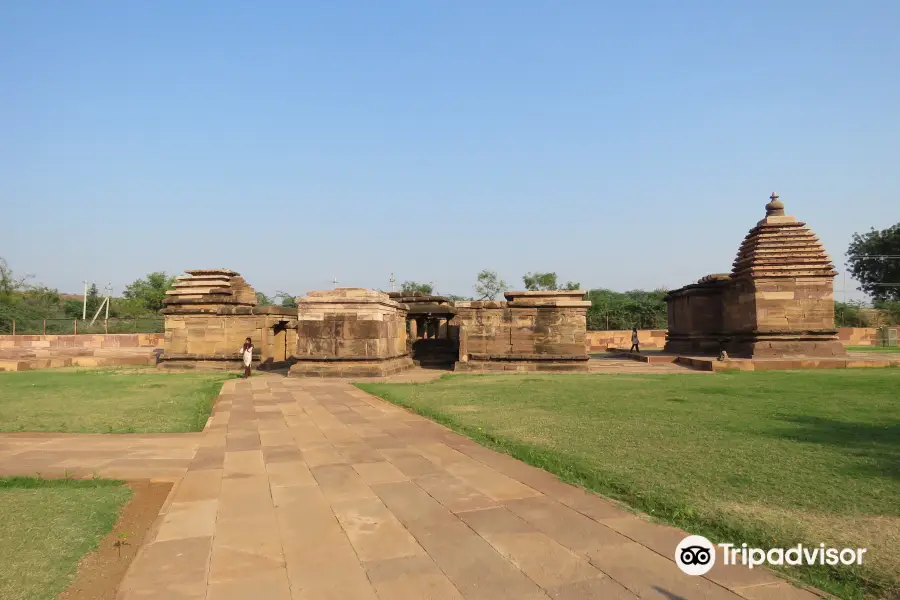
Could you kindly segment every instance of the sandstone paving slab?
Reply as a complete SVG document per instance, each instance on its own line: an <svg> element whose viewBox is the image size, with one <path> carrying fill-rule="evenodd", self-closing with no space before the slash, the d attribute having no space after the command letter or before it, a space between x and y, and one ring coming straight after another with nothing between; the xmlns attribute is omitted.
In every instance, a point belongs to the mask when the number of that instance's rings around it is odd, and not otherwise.
<svg viewBox="0 0 900 600"><path fill-rule="evenodd" d="M380 598L384 600L460 600L464 598L452 583L427 554L393 559L363 562L367 576Z"/></svg>
<svg viewBox="0 0 900 600"><path fill-rule="evenodd" d="M781 582L741 588L735 590L739 595L748 600L820 600L821 596L806 590L798 588L786 582Z"/></svg>
<svg viewBox="0 0 900 600"><path fill-rule="evenodd" d="M303 461L303 454L301 450L295 446L292 439L290 443L279 445L266 446L262 448L264 461L267 466L279 462L298 462Z"/></svg>
<svg viewBox="0 0 900 600"><path fill-rule="evenodd" d="M175 598L181 600L205 599L207 590L207 577L212 538L208 536L153 542L142 546L134 560L118 592L117 600L130 600L158 598Z"/></svg>
<svg viewBox="0 0 900 600"><path fill-rule="evenodd" d="M170 540L211 536L216 532L216 517L219 506L219 499L213 499L190 502L173 502L169 507L161 522L154 541L160 542Z"/></svg>
<svg viewBox="0 0 900 600"><path fill-rule="evenodd" d="M292 600L290 584L286 569L282 568L278 570L258 572L239 579L223 581L212 581L209 585L207 596L207 600L243 600L254 599L277 600Z"/></svg>
<svg viewBox="0 0 900 600"><path fill-rule="evenodd" d="M418 477L443 472L440 468L420 454L408 448L383 448L378 451L387 460L393 464L403 473L409 477Z"/></svg>
<svg viewBox="0 0 900 600"><path fill-rule="evenodd" d="M635 542L608 547L590 552L589 557L591 564L641 598L657 598L670 600L674 597L681 597L693 600L738 600L740 596L702 577L690 577L682 573L673 561Z"/></svg>
<svg viewBox="0 0 900 600"><path fill-rule="evenodd" d="M587 599L610 600L638 600L638 596L611 578L604 576L597 578L589 579L547 589L547 595L554 600L582 600ZM669 599L674 600L675 596Z"/></svg>
<svg viewBox="0 0 900 600"><path fill-rule="evenodd" d="M269 481L271 487L303 486L314 485L317 483L306 463L301 460L299 461L283 461L271 462L266 465Z"/></svg>
<svg viewBox="0 0 900 600"><path fill-rule="evenodd" d="M221 469L202 470L188 471L178 484L177 488L170 495L172 501L178 503L216 500L220 497L223 473Z"/></svg>
<svg viewBox="0 0 900 600"><path fill-rule="evenodd" d="M350 465L344 464L314 466L311 471L326 497L332 502L375 496L373 491Z"/></svg>
<svg viewBox="0 0 900 600"><path fill-rule="evenodd" d="M497 502L465 484L464 482L446 472L421 476L414 479L415 483L449 510L455 513L489 508L498 506Z"/></svg>
<svg viewBox="0 0 900 600"><path fill-rule="evenodd" d="M522 483L504 475L483 464L470 460L451 463L446 466L447 471L478 491L495 500L500 501L539 496L539 492Z"/></svg>
<svg viewBox="0 0 900 600"><path fill-rule="evenodd" d="M516 516L503 507L461 513L460 518L533 581L545 589L597 578L604 575L585 559L560 544L545 534L538 531L525 521Z"/></svg>
<svg viewBox="0 0 900 600"><path fill-rule="evenodd" d="M367 485L405 481L409 478L390 462L381 459L381 461L369 462L355 464L351 465Z"/></svg>
<svg viewBox="0 0 900 600"><path fill-rule="evenodd" d="M377 497L364 497L332 503L332 508L349 540L353 546L360 561L386 560L396 558L409 557L424 554L423 550L408 531Z"/></svg>

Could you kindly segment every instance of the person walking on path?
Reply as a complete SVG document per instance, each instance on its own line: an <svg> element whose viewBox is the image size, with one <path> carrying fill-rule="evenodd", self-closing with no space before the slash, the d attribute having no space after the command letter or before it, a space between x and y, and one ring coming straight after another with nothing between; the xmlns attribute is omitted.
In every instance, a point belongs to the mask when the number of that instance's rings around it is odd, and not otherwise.
<svg viewBox="0 0 900 600"><path fill-rule="evenodd" d="M251 374L251 368L253 348L251 337L247 337L240 351L244 367L244 378L249 378Z"/></svg>
<svg viewBox="0 0 900 600"><path fill-rule="evenodd" d="M631 337L632 341L632 345L629 352L635 351L640 354L639 345L639 341L637 329L633 328Z"/></svg>

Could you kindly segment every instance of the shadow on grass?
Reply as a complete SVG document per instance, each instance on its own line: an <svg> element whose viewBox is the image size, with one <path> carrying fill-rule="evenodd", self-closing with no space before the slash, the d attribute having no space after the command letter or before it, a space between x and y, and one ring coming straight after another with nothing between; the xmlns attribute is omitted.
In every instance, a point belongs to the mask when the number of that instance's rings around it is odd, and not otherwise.
<svg viewBox="0 0 900 600"><path fill-rule="evenodd" d="M785 423L791 423L793 427L772 432L774 436L799 442L834 447L847 451L868 464L859 464L852 469L851 474L900 478L900 422L886 423L882 425L849 422L813 416L796 416L782 419Z"/></svg>

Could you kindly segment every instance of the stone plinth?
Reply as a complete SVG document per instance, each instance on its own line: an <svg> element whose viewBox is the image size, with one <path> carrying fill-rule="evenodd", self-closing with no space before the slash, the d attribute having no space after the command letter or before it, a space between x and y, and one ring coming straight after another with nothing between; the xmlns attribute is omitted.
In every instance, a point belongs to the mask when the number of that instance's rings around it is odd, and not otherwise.
<svg viewBox="0 0 900 600"><path fill-rule="evenodd" d="M586 340L586 314L591 302L583 300L585 292L578 290L506 292L507 302L484 301L478 302L459 302L455 304L458 313L452 322L460 328L460 359L455 368L459 370L586 370L589 358Z"/></svg>
<svg viewBox="0 0 900 600"><path fill-rule="evenodd" d="M382 377L412 366L407 346L406 319L407 305L392 301L386 293L360 288L339 288L331 291L313 291L298 300L297 348L293 358L295 363L290 370L291 376Z"/></svg>
<svg viewBox="0 0 900 600"><path fill-rule="evenodd" d="M175 288L167 292L162 313L165 317L164 350L159 363L160 368L192 368L238 370L243 367L239 350L249 336L254 343L254 364L264 368L286 363L296 344L296 313L294 309L269 306L259 308L255 291L237 272L222 269L187 271L188 275L176 278Z"/></svg>
<svg viewBox="0 0 900 600"><path fill-rule="evenodd" d="M837 274L818 238L800 220L784 214L784 205L774 193L766 207L766 215L746 236L738 252L730 276L705 281L670 292L666 297L669 311L669 335L666 350L676 352L713 352L719 349L727 350L729 355L750 358L813 357L839 357L847 354L838 339L834 323L833 280Z"/></svg>

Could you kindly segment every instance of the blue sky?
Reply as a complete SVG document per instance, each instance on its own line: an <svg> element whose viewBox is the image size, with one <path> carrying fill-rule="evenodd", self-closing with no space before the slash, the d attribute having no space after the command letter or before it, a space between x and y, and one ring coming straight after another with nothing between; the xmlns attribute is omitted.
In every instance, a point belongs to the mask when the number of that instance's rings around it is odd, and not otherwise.
<svg viewBox="0 0 900 600"><path fill-rule="evenodd" d="M14 269L64 291L79 291L82 278L121 287L150 271L224 267L240 271L259 291L297 293L339 285L387 288L392 271L399 280L434 281L438 292L470 295L477 271L492 268L516 288L525 272L551 270L584 286L618 289L677 287L708 273L728 271L743 236L762 216L772 190L819 235L840 270L852 232L896 224L900 210L900 3L889 1L671 2L523 1L245 2L34 2L0 3L0 253Z"/></svg>

